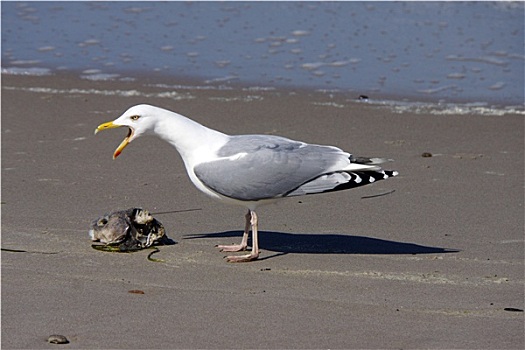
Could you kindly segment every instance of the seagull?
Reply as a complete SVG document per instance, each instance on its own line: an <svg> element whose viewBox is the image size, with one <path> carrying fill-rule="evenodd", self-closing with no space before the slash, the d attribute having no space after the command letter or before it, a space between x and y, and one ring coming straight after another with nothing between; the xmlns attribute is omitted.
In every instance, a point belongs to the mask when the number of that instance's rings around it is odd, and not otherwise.
<svg viewBox="0 0 525 350"><path fill-rule="evenodd" d="M130 108L115 120L101 124L95 129L95 134L103 130L120 127L128 127L128 134L114 152L113 159L117 158L128 144L142 135L155 135L175 147L182 159L189 177L192 182L201 192L221 202L243 206L248 209L245 219L244 233L240 244L226 245L217 245L221 252L237 252L247 250L249 233L252 232L251 249L250 254L225 256L228 262L248 262L259 258L258 235L258 216L256 212L258 207L289 197L345 190L365 185L397 175L397 171L382 170L379 165L389 159L356 157L337 147L305 143L274 135L229 135L206 127L178 113L150 105L140 104Z"/></svg>

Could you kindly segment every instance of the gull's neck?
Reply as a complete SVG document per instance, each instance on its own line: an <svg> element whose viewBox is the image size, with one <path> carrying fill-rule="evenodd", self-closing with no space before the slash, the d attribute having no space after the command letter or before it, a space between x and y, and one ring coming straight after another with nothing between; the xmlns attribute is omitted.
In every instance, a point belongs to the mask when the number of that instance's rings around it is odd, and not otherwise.
<svg viewBox="0 0 525 350"><path fill-rule="evenodd" d="M218 131L206 127L184 116L174 112L168 111L164 111L160 115L153 132L159 137L169 143L177 149L185 163L195 164L195 159L206 160L206 155L215 155L214 151L227 142L229 136Z"/></svg>

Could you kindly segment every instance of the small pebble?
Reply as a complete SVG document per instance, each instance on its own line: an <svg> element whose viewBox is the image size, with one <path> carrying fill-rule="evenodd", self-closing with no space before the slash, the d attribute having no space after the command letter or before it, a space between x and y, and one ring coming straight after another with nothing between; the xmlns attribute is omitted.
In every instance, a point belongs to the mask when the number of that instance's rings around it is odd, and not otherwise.
<svg viewBox="0 0 525 350"><path fill-rule="evenodd" d="M524 312L524 310L523 309L513 308L504 308L504 311L515 312Z"/></svg>
<svg viewBox="0 0 525 350"><path fill-rule="evenodd" d="M69 341L65 336L61 335L50 335L48 338L48 342L52 344L68 344L69 342Z"/></svg>
<svg viewBox="0 0 525 350"><path fill-rule="evenodd" d="M145 294L145 292L141 290L129 290L128 293L135 294Z"/></svg>

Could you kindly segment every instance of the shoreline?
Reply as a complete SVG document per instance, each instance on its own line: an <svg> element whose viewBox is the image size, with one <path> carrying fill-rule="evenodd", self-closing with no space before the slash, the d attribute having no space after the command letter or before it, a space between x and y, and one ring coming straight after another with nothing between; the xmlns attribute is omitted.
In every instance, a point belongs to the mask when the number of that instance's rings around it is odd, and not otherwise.
<svg viewBox="0 0 525 350"><path fill-rule="evenodd" d="M341 96L310 92L188 89L171 91L139 82L90 81L67 76L2 76L2 236L2 310L2 347L7 348L52 348L46 337L58 333L69 338L68 348L446 348L514 349L524 347L523 316L523 303L524 242L523 237L524 119L521 113L499 115L467 114L396 113L395 110ZM148 103L177 111L208 126L232 134L262 133L279 135L308 142L338 146L358 156L378 156L396 159L384 167L401 172L398 177L353 190L291 199L260 209L260 260L244 264L227 264L214 246L240 241L245 209L216 203L194 188L176 151L165 142L147 136L131 143L117 160L112 160L113 151L125 135L124 129L93 135L96 125L117 118L126 108L137 103ZM154 257L164 262L147 261L148 250L124 255L93 250L88 235L89 222L106 212L141 206L155 214L176 244L161 247ZM375 196L395 190L387 196Z"/></svg>
<svg viewBox="0 0 525 350"><path fill-rule="evenodd" d="M259 86L255 83L223 81L207 81L197 77L163 75L157 71L152 74L133 71L116 73L115 77L102 77L93 79L97 74L83 74L82 71L69 70L61 72L50 72L42 75L34 74L20 74L2 73L2 78L16 77L49 78L53 80L66 79L81 82L87 82L92 84L101 83L136 86L137 83L145 89L149 87L170 88L182 90L205 90L273 92L305 94L317 94L329 96L348 102L356 102L387 106L402 110L407 109L411 112L417 112L420 107L429 110L435 109L442 110L456 109L452 113L487 113L491 114L516 113L525 115L525 101L521 104L515 104L502 101L478 101L456 98L447 99L435 97L430 94L419 94L413 93L404 95L400 94L378 93L374 91L351 89L332 89L296 86L292 85L282 86L277 85ZM363 95L366 99L362 100Z"/></svg>

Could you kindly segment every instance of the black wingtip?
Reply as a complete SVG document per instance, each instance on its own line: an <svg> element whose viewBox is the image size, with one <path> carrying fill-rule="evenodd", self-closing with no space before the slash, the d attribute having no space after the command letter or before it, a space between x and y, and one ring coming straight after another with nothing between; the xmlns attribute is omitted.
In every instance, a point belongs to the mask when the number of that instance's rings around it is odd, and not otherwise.
<svg viewBox="0 0 525 350"><path fill-rule="evenodd" d="M343 190L350 189L367 185L375 182L399 175L397 171L383 170L378 171L372 171L350 172L347 173L352 177L348 182L341 184L325 192L330 192Z"/></svg>

